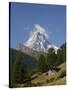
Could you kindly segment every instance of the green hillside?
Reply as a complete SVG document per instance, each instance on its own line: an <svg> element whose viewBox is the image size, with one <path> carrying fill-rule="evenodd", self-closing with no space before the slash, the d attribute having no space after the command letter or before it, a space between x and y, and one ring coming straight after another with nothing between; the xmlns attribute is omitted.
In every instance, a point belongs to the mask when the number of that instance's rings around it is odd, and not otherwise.
<svg viewBox="0 0 68 90"><path fill-rule="evenodd" d="M65 63L62 64L58 67L60 67L62 68L59 70L60 71L55 74L57 75L50 76L46 75L46 71L45 73L37 73L32 76L32 77L36 77L35 78L31 80L26 83L22 84L18 84L17 87L26 87L29 86L28 87L32 86L30 87L35 86L43 86L56 85L65 85L66 83L66 73L64 69L65 67ZM64 76L63 74L62 71L63 72L65 72ZM62 66L63 67L61 67L61 66ZM62 77L61 78L61 76L62 76ZM30 84L28 84L28 83L29 83Z"/></svg>
<svg viewBox="0 0 68 90"><path fill-rule="evenodd" d="M9 69L9 87L27 87L38 86L42 86L57 85L65 85L66 83L66 43L62 45L60 45L62 46L58 49L57 54L55 52L53 48L50 48L48 51L48 53L37 52L35 53L34 51L34 55L32 54L33 55L29 55L20 51L13 49L10 48L10 56L9 65L10 63L9 67L10 71Z"/></svg>
<svg viewBox="0 0 68 90"><path fill-rule="evenodd" d="M37 65L37 60L35 58L24 53L16 50L14 49L10 49L10 55L9 60L10 58L9 63L10 64L9 67L10 68L9 75L9 83L10 87L14 87L13 86L14 81L13 83L14 70L15 64L17 60L16 61L17 53L21 52L20 53L22 54L23 59L21 60L22 62L22 66L24 64L25 69L27 69L28 74L26 75L31 75L36 72L37 72L37 67L36 69Z"/></svg>

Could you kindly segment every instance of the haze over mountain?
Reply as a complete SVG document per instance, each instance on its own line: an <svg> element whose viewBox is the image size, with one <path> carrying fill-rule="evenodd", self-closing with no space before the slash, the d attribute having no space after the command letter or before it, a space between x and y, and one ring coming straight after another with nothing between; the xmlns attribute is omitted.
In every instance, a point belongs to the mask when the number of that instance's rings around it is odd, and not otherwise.
<svg viewBox="0 0 68 90"><path fill-rule="evenodd" d="M28 50L30 49L36 51L40 52L38 51L47 52L49 48L54 48L55 52L57 51L58 47L57 47L49 42L48 39L48 34L46 33L46 29L39 25L40 24L35 24L32 31L31 30L30 35L27 41L23 44L22 43L18 45L17 49L22 50L23 52L24 46L26 50L26 46L28 48L30 48L26 51L30 51Z"/></svg>

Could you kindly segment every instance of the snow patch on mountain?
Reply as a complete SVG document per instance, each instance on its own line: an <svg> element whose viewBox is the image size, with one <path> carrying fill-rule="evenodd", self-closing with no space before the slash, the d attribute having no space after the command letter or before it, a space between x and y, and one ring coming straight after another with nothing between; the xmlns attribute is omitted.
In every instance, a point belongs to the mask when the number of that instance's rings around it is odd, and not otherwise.
<svg viewBox="0 0 68 90"><path fill-rule="evenodd" d="M40 44L42 45L41 41L44 42L45 42L45 38L44 40L42 36L45 35L43 36L47 39L48 38L48 34L47 34L45 29L39 25L37 24L35 24L33 29L34 30L30 32L30 37L29 38L24 45L28 46L29 47L33 47L33 43L34 45L35 41L38 45L38 42L36 42L38 38L40 39ZM41 47L42 47L43 46L41 46Z"/></svg>
<svg viewBox="0 0 68 90"><path fill-rule="evenodd" d="M35 24L33 29L30 33L29 39L24 43L24 45L34 50L39 51L47 52L49 48L54 48L56 53L57 49L59 48L49 42L48 39L48 34L46 33L46 29L37 24Z"/></svg>

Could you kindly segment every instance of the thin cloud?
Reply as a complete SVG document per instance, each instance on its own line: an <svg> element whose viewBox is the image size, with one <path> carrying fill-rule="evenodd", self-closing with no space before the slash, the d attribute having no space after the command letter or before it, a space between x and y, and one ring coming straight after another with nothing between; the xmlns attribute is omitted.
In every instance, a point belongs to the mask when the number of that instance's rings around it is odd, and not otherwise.
<svg viewBox="0 0 68 90"><path fill-rule="evenodd" d="M24 30L29 30L31 28L27 27L24 27Z"/></svg>

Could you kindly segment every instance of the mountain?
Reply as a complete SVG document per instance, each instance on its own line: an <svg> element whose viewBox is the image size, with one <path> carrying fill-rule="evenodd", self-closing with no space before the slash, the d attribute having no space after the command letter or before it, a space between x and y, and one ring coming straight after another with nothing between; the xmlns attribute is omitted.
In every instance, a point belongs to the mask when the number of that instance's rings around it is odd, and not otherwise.
<svg viewBox="0 0 68 90"><path fill-rule="evenodd" d="M18 44L17 48L15 49L20 50L24 52L29 54L30 53L39 52L43 52L47 53L48 49L50 48L54 48L55 52L57 52L58 47L57 47L49 42L48 39L48 34L46 33L46 29L45 29L39 25L37 24L35 24L32 31L31 30L30 35L27 41L23 44L22 43Z"/></svg>
<svg viewBox="0 0 68 90"><path fill-rule="evenodd" d="M30 48L21 43L20 42L17 46L16 50L19 50L29 55L32 55L34 51Z"/></svg>
<svg viewBox="0 0 68 90"><path fill-rule="evenodd" d="M47 52L49 48L54 48L56 52L58 48L54 45L49 42L48 39L48 34L47 34L45 29L39 25L37 23L36 26L35 24L32 32L30 32L30 36L28 40L26 41L24 45L34 50L39 51Z"/></svg>

